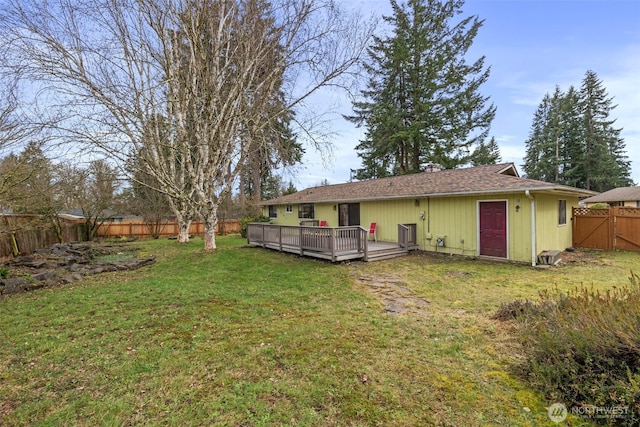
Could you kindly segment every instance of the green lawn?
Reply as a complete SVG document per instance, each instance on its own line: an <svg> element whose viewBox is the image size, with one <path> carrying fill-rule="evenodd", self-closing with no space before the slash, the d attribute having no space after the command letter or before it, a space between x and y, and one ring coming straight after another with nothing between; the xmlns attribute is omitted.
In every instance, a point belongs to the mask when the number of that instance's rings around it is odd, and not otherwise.
<svg viewBox="0 0 640 427"><path fill-rule="evenodd" d="M155 254L159 262L142 270L91 277L80 283L0 299L0 426L192 425L405 426L430 425L455 426L552 426L545 409L549 403L513 373L521 355L507 324L490 319L499 305L517 298L535 298L539 290L553 288L567 289L584 284L605 288L628 283L629 268L640 270L639 253L595 253L590 260L543 270L524 266L422 254L376 263L332 264L245 246L241 238L218 238L219 251L204 254L199 238L184 246L168 240L139 242L143 255ZM430 302L425 313L391 317L384 312L382 302L355 281L362 275L383 275L398 276L413 293Z"/></svg>

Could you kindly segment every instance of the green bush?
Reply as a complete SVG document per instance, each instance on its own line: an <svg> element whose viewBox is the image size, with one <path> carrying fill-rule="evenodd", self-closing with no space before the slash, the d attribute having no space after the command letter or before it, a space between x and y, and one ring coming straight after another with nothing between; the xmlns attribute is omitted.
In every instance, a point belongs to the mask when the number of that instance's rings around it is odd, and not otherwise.
<svg viewBox="0 0 640 427"><path fill-rule="evenodd" d="M523 373L533 386L541 390L550 400L564 402L568 407L592 405L599 407L628 407L629 413L640 414L640 277L631 272L630 285L602 292L583 288L568 293L552 292L541 292L538 302L516 301L501 307L494 317L500 319L515 319L519 337L522 341L525 354Z"/></svg>
<svg viewBox="0 0 640 427"><path fill-rule="evenodd" d="M8 268L4 267L0 267L0 278L5 278L9 276L9 272Z"/></svg>
<svg viewBox="0 0 640 427"><path fill-rule="evenodd" d="M243 238L247 238L247 224L253 222L270 222L270 218L266 216L256 216L252 217L246 217L241 219L240 222L240 233Z"/></svg>

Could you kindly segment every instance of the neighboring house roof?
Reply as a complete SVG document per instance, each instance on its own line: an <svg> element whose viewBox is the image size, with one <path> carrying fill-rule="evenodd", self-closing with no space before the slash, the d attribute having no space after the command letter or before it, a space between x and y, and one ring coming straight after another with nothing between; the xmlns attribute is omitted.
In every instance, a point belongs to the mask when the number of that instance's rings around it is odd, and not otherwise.
<svg viewBox="0 0 640 427"><path fill-rule="evenodd" d="M81 215L76 215L68 213L59 213L58 216L63 219L70 220L82 220L85 218Z"/></svg>
<svg viewBox="0 0 640 427"><path fill-rule="evenodd" d="M262 202L263 205L358 201L420 197L444 197L468 195L523 192L527 190L532 191L571 195L581 197L595 195L595 192L519 177L517 171L512 163L501 164L421 173L309 188L295 193Z"/></svg>
<svg viewBox="0 0 640 427"><path fill-rule="evenodd" d="M99 214L99 218L103 219L106 218L110 219L113 218L123 218L127 216L116 211L111 209L103 209ZM75 217L84 218L84 211L81 209L70 209L72 210L63 211L60 213L71 215Z"/></svg>
<svg viewBox="0 0 640 427"><path fill-rule="evenodd" d="M84 218L84 214L82 209L72 209L68 210L59 212L61 213L71 215L77 217Z"/></svg>
<svg viewBox="0 0 640 427"><path fill-rule="evenodd" d="M612 202L635 201L640 201L640 186L635 186L633 187L621 187L610 190L589 198L583 200L584 203L596 203L603 202L607 203Z"/></svg>

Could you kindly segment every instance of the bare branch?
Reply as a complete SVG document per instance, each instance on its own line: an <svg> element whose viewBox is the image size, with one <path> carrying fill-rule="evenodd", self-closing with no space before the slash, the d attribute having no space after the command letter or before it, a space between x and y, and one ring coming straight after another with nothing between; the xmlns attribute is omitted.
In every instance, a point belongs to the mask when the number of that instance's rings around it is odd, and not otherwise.
<svg viewBox="0 0 640 427"><path fill-rule="evenodd" d="M9 6L2 19L3 27L12 33L10 44L16 56L21 56L29 77L44 88L42 93L54 94L57 101L52 107L65 111L64 118L56 124L57 131L76 143L81 142L103 151L122 162L134 165L153 178L159 190L168 196L175 214L185 223L199 216L204 220L206 231L205 248L214 248L218 208L227 195L250 154L265 150L278 143L272 139L285 119L288 123L314 123L301 117L290 120L291 115L302 114L311 95L324 87L345 87L344 79L363 53L372 28L351 17L345 18L331 0L120 0L7 0ZM295 133L323 142L312 128L302 128Z"/></svg>

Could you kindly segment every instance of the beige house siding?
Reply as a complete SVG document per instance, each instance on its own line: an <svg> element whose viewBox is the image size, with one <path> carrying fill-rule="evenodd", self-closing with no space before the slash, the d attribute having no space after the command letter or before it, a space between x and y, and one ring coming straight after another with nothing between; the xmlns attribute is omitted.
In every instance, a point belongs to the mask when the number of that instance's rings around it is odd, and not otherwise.
<svg viewBox="0 0 640 427"><path fill-rule="evenodd" d="M449 197L397 199L368 201L360 202L360 225L367 230L372 222L378 223L377 240L397 243L398 237L397 224L416 224L417 244L421 250L471 256L479 256L479 206L482 201L502 201L506 202L507 218L507 260L530 263L535 256L544 250L563 250L572 245L571 208L578 205L578 197L532 193L535 202L536 244L532 254L531 202L525 193L521 193ZM326 220L329 227L337 227L339 223L339 204L332 202L314 203L314 219L318 221ZM272 219L272 223L283 225L299 225L301 220L298 216L299 204L291 204L292 212L286 213L286 205L277 205L277 218ZM558 199L566 199L566 225L558 225ZM440 248L437 244L438 238L444 238L445 246ZM268 206L264 206L264 212L268 215Z"/></svg>
<svg viewBox="0 0 640 427"><path fill-rule="evenodd" d="M532 236L531 227L532 223L531 202L525 193L509 195L508 212L510 224L508 243L509 241L510 259L515 261L530 262L532 257Z"/></svg>
<svg viewBox="0 0 640 427"><path fill-rule="evenodd" d="M531 214L529 201L524 194L514 194L510 195L502 195L475 197L466 197L431 199L430 203L431 220L426 219L425 233L421 249L472 256L479 256L479 203L485 201L505 201L507 212L507 259L515 261L529 262L531 258ZM445 248L437 247L437 238L445 236Z"/></svg>
<svg viewBox="0 0 640 427"><path fill-rule="evenodd" d="M545 250L563 250L572 245L572 232L571 213L573 207L578 207L578 197L558 197L546 195L535 195L537 209L536 214L536 233L537 237L536 246L536 250L538 253ZM562 199L566 201L566 225L558 225L558 219L559 214L558 207L558 201Z"/></svg>
<svg viewBox="0 0 640 427"><path fill-rule="evenodd" d="M368 229L372 222L377 223L376 235L378 240L392 242L397 242L398 238L397 224L413 223L417 224L419 221L418 214L421 208L420 206L415 207L415 199L401 199L399 200L392 200L370 201L360 203L360 209L361 225Z"/></svg>
<svg viewBox="0 0 640 427"><path fill-rule="evenodd" d="M315 215L315 219L319 221L323 220L327 221L327 226L332 227L338 227L338 215L337 210L333 211L333 204L323 203L315 203L314 206Z"/></svg>
<svg viewBox="0 0 640 427"><path fill-rule="evenodd" d="M296 226L300 225L301 221L314 219L317 220L327 220L330 227L338 227L338 217L337 212L333 211L332 204L320 203L314 203L314 218L299 218L299 204L294 204L290 205L292 209L291 213L286 211L287 205L277 205L277 218L272 218L271 222L275 224ZM263 215L268 216L269 212L269 206L263 206Z"/></svg>
<svg viewBox="0 0 640 427"><path fill-rule="evenodd" d="M286 212L286 205L276 205L277 211L277 217L270 220L274 223L284 225L299 225L298 214L298 205L292 205L293 210L290 214ZM263 215L268 217L269 213L268 206L263 206Z"/></svg>
<svg viewBox="0 0 640 427"><path fill-rule="evenodd" d="M426 213L423 223L423 233L419 239L421 249L432 251L474 256L477 252L476 213L476 199L469 197L458 197L454 198L431 198L425 199ZM444 247L437 247L438 238L444 238Z"/></svg>

